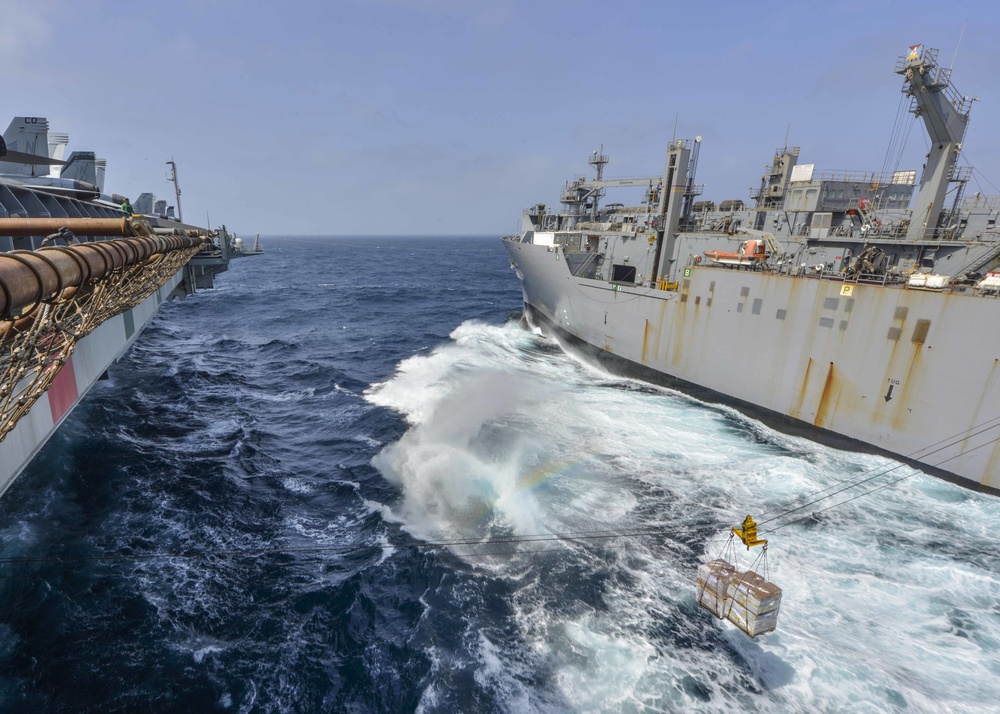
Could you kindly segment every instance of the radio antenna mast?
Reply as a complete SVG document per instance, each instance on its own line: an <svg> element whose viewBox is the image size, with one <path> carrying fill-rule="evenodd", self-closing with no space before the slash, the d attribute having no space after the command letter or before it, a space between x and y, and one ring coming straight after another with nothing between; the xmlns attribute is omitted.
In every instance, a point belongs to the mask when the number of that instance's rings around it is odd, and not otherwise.
<svg viewBox="0 0 1000 714"><path fill-rule="evenodd" d="M953 69L954 65L960 45L964 36L964 33L968 24L968 17L963 25L958 42L956 46L951 65L949 69Z"/></svg>
<svg viewBox="0 0 1000 714"><path fill-rule="evenodd" d="M171 174L167 179L174 184L177 213L177 220L182 223L181 200L181 190L178 181L176 168L176 164L173 159L165 163L171 167Z"/></svg>

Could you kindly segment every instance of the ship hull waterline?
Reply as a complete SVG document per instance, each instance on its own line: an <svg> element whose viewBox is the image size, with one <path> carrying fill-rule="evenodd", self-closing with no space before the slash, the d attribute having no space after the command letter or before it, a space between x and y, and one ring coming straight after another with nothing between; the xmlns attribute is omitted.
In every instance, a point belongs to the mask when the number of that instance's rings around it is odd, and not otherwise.
<svg viewBox="0 0 1000 714"><path fill-rule="evenodd" d="M1000 338L983 328L1000 318L1000 301L963 295L899 289L713 267L691 267L675 292L613 284L571 276L560 247L504 240L518 274L528 317L574 349L599 359L617 373L677 389L703 400L727 404L776 428L841 448L883 454L972 489L1000 494ZM969 354L990 356L972 361Z"/></svg>

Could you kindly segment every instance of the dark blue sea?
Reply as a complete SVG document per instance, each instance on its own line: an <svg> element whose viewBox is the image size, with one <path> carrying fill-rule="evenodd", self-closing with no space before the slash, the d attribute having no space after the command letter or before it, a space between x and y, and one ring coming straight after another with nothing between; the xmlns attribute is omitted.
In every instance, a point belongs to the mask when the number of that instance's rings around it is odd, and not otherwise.
<svg viewBox="0 0 1000 714"><path fill-rule="evenodd" d="M91 392L0 502L0 710L6 712L374 712L995 711L1000 683L1000 556L995 542L1000 502L871 456L838 451L772 430L732 410L608 374L564 352L557 342L519 324L520 287L497 238L288 238L266 239L264 256L235 262L214 289L165 306L126 356ZM771 536L768 574L784 591L778 631L753 640L696 606L693 577L698 563L715 557L745 513L768 513L848 479L890 470L902 482L791 524Z"/></svg>

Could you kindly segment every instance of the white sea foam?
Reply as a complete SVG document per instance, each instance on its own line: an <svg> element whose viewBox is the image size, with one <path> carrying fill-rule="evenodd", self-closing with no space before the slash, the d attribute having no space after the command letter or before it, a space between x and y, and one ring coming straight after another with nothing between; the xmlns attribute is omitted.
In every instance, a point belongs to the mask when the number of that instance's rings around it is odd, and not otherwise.
<svg viewBox="0 0 1000 714"><path fill-rule="evenodd" d="M308 494L314 492L315 488L313 484L305 480L293 477L286 477L281 479L282 485L287 489L292 492L300 494Z"/></svg>
<svg viewBox="0 0 1000 714"><path fill-rule="evenodd" d="M310 387L305 389L284 391L242 388L241 392L245 395L260 402L284 403L289 402L301 402L306 400L325 399L330 397L322 395L317 397L315 388Z"/></svg>
<svg viewBox="0 0 1000 714"><path fill-rule="evenodd" d="M611 377L553 350L545 339L519 329L466 323L455 331L448 346L404 360L395 376L366 394L369 401L401 411L412 426L397 443L386 446L373 462L404 494L394 516L417 536L434 539L652 528L663 529L665 537L523 546L520 554L489 558L486 549L456 548L456 553L510 582L522 639L533 655L550 664L559 700L579 710L728 710L740 708L808 711L935 710L988 711L993 707L1000 668L1000 562L990 535L1000 516L1000 499L974 494L878 457L841 452L773 431L733 411ZM883 472L868 487L906 476L900 483L771 533L769 575L785 590L778 631L753 641L694 605L694 563L717 556L730 526L748 513L774 515L787 503L850 479ZM503 651L484 640L481 647L482 677L500 680L499 669L521 667L523 653ZM855 489L803 509L796 517L829 507L866 489ZM534 550L562 551L555 565ZM586 589L598 583L597 599Z"/></svg>

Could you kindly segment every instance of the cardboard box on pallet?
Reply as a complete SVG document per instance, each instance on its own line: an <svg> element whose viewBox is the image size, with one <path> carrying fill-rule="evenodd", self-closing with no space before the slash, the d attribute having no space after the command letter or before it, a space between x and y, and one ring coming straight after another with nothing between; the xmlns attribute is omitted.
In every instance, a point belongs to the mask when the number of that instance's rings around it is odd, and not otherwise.
<svg viewBox="0 0 1000 714"><path fill-rule="evenodd" d="M725 618L728 599L717 596L708 589L703 589L699 587L698 594L698 601L699 605L710 612L716 617L720 619Z"/></svg>
<svg viewBox="0 0 1000 714"><path fill-rule="evenodd" d="M754 637L775 630L779 612L777 608L761 614L754 614L741 605L730 600L727 606L727 619L750 636Z"/></svg>
<svg viewBox="0 0 1000 714"><path fill-rule="evenodd" d="M747 573L735 572L731 575L727 591L728 601L725 609L726 617L738 627L752 637L775 630L780 607L781 589L776 585L766 580L758 574L752 571Z"/></svg>
<svg viewBox="0 0 1000 714"><path fill-rule="evenodd" d="M710 591L721 597L726 597L731 576L736 570L731 564L724 560L717 559L710 561L699 566L697 576L699 587Z"/></svg>
<svg viewBox="0 0 1000 714"><path fill-rule="evenodd" d="M736 571L731 575L727 592L727 596L753 614L762 614L779 608L781 597L781 589L758 574L752 571L744 573Z"/></svg>
<svg viewBox="0 0 1000 714"><path fill-rule="evenodd" d="M726 561L717 559L700 565L698 570L697 585L697 597L699 605L706 609L721 620L725 616L730 580L735 568Z"/></svg>

